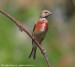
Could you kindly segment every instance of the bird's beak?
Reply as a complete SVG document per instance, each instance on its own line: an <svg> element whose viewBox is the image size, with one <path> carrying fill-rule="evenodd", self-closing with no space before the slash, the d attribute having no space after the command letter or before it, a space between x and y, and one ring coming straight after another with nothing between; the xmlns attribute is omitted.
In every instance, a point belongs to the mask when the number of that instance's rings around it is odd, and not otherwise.
<svg viewBox="0 0 75 67"><path fill-rule="evenodd" d="M49 15L53 15L52 14L49 10Z"/></svg>

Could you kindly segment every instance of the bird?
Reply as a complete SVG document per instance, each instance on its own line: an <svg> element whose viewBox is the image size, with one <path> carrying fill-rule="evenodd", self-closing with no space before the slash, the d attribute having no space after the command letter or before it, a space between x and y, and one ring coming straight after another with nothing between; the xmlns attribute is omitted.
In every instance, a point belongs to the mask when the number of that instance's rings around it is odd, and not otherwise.
<svg viewBox="0 0 75 67"><path fill-rule="evenodd" d="M34 36L39 43L40 44L41 44L45 37L48 30L48 23L47 19L49 15L53 15L52 14L49 10L43 10L41 13L40 17L34 26L32 36ZM37 46L32 39L32 50L29 56L29 58L31 58L35 59L36 58L36 54Z"/></svg>

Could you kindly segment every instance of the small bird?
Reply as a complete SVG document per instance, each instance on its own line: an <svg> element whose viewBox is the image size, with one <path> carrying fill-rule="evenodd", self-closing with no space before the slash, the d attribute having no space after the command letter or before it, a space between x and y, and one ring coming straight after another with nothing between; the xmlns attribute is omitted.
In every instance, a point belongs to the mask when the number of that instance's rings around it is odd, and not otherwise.
<svg viewBox="0 0 75 67"><path fill-rule="evenodd" d="M51 15L53 14L48 10L43 10L38 21L37 22L34 26L32 36L34 35L38 42L41 44L41 43L44 39L46 35L48 28L48 23L47 18L50 14ZM32 50L29 56L29 58L33 57L31 58L35 59L36 55L37 46L32 39Z"/></svg>

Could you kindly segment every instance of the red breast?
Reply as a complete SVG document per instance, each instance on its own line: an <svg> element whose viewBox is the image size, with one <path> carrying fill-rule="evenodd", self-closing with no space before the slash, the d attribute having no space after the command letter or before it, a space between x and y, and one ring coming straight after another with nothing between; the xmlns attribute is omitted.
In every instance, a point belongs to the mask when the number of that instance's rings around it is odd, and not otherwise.
<svg viewBox="0 0 75 67"><path fill-rule="evenodd" d="M41 21L39 20L36 25L35 30L36 32L40 32L42 30L47 31L48 29L48 21L42 20L44 21Z"/></svg>

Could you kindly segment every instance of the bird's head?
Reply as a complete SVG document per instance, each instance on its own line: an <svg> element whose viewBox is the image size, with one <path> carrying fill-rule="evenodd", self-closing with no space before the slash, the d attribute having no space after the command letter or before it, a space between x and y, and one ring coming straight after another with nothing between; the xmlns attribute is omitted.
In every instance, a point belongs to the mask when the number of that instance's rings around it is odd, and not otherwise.
<svg viewBox="0 0 75 67"><path fill-rule="evenodd" d="M43 10L40 16L42 18L46 18L50 15L52 15L52 13L48 10Z"/></svg>

